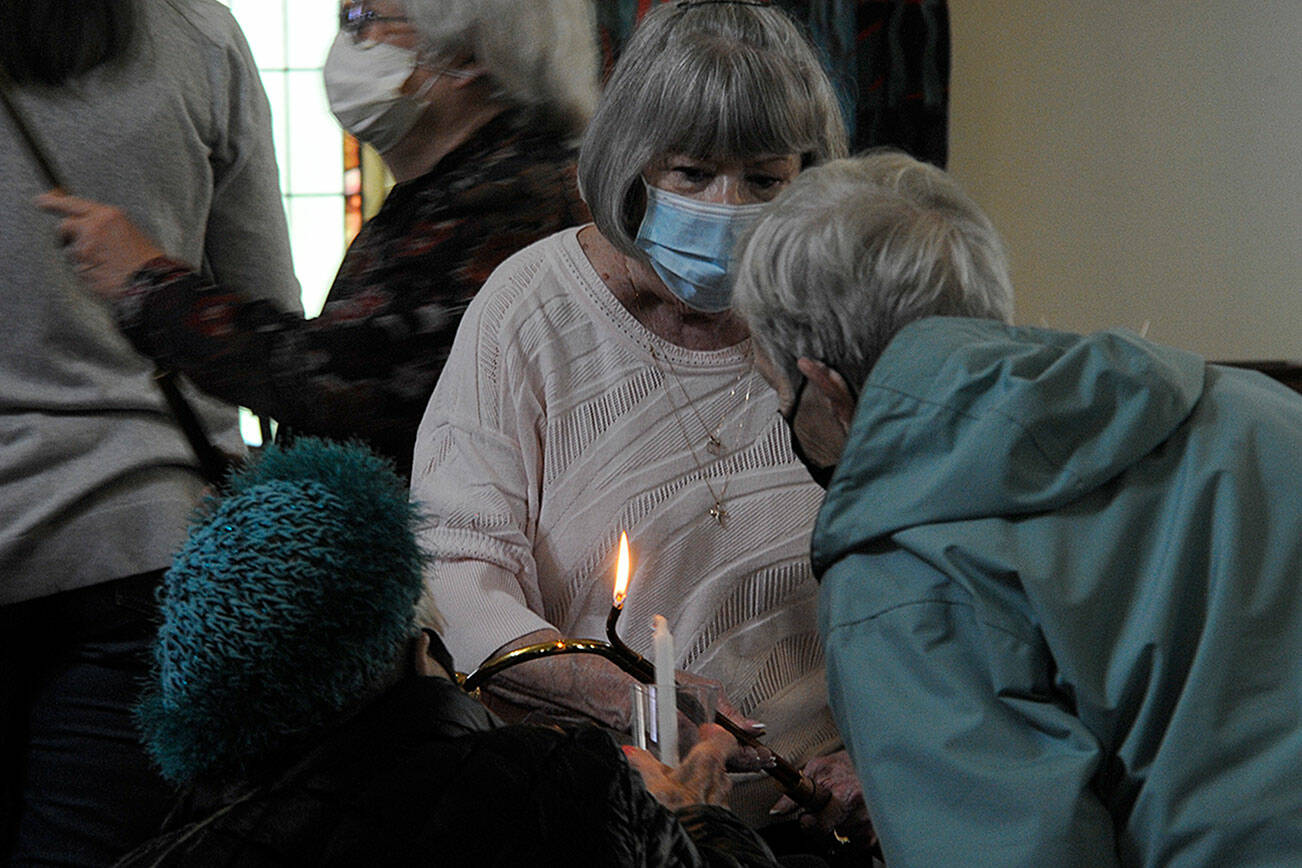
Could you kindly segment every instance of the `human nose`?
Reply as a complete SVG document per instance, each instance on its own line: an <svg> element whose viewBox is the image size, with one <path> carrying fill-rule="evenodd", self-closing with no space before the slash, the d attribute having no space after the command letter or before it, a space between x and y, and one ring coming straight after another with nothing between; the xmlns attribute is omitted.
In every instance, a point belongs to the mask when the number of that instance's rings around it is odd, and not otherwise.
<svg viewBox="0 0 1302 868"><path fill-rule="evenodd" d="M706 189L702 198L706 201L717 204L736 205L743 205L752 204L761 201L749 188L744 182L743 176L739 173L724 172L717 174Z"/></svg>

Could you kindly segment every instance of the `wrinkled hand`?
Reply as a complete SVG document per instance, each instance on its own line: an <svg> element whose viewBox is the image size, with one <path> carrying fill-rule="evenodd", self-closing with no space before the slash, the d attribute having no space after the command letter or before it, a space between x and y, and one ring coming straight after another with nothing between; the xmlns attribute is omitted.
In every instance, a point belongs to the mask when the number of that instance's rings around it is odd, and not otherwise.
<svg viewBox="0 0 1302 868"><path fill-rule="evenodd" d="M744 717L728 699L720 682L683 670L676 670L675 677L679 685L702 685L716 688L716 707L718 712L731 720L754 737L762 737L766 729L763 723ZM735 772L751 772L773 767L775 761L772 752L764 746L757 748L739 743L734 738L727 759L727 770ZM703 721L691 720L680 711L679 716L680 749L685 751L695 743L698 736L697 728Z"/></svg>
<svg viewBox="0 0 1302 868"><path fill-rule="evenodd" d="M842 751L811 759L802 770L820 790L828 793L831 797L817 813L803 813L800 818L801 825L811 831L833 832L864 848L870 847L876 839L863 797L862 787L847 751ZM789 798L785 796L773 806L772 814L786 814L797 810L797 805Z"/></svg>
<svg viewBox="0 0 1302 868"><path fill-rule="evenodd" d="M132 276L151 260L165 254L116 207L67 195L60 191L52 191L36 197L35 204L43 210L63 217L58 226L58 233L65 253L84 285L100 296L111 300L123 294Z"/></svg>
<svg viewBox="0 0 1302 868"><path fill-rule="evenodd" d="M694 804L725 805L732 786L725 769L725 761L735 745L735 739L725 730L715 724L705 724L699 728L696 743L677 768L668 768L646 751L630 746L623 747L627 760L640 775L651 794L668 809L675 810Z"/></svg>

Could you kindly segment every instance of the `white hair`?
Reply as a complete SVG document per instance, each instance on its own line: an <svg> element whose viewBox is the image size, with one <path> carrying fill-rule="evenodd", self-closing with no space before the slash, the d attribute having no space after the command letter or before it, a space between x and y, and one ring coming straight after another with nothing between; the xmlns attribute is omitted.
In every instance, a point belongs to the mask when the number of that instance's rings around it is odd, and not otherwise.
<svg viewBox="0 0 1302 868"><path fill-rule="evenodd" d="M756 4L679 2L660 5L646 15L618 60L583 141L579 159L579 187L603 236L626 255L643 258L632 241L645 209L645 193L639 178L655 158L672 152L704 159L748 158L799 153L803 167L847 154L847 136L837 97L814 51L796 24L778 8Z"/></svg>
<svg viewBox="0 0 1302 868"><path fill-rule="evenodd" d="M1013 295L1003 243L989 219L944 171L896 151L876 151L854 158L839 160L801 174L776 199L743 240L733 307L747 319L754 341L791 383L799 380L796 359L806 357L831 365L858 389L892 338L908 323L929 316L966 316L1011 322Z"/></svg>
<svg viewBox="0 0 1302 868"><path fill-rule="evenodd" d="M405 0L407 15L420 34L427 50L435 55L449 58L466 51L486 70L496 97L536 112L541 120L551 122L576 140L581 135L595 107L599 91L599 58L595 18L590 0Z"/></svg>

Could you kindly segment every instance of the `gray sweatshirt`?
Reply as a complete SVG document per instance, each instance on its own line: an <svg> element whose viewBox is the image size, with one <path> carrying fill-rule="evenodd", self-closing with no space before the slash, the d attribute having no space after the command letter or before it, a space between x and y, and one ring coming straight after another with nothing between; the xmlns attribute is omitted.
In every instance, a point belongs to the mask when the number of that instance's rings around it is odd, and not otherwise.
<svg viewBox="0 0 1302 868"><path fill-rule="evenodd" d="M78 285L58 246L55 218L39 212L30 202L45 186L6 113L0 116L0 606L166 566L184 537L188 518L203 486L192 452L151 380L153 367L119 334L107 307ZM17 100L74 194L117 205L166 251L197 266L205 261L222 286L299 310L299 286L293 275L266 98L243 36L227 10L212 0L143 0L138 36L128 58L60 88L24 86ZM234 408L202 397L194 402L211 437L223 450L242 450Z"/></svg>

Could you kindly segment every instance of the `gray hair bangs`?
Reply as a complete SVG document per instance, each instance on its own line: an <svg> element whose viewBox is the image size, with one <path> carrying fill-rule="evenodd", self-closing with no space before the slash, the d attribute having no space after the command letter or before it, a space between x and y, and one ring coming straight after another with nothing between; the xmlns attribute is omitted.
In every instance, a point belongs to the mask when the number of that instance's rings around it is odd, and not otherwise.
<svg viewBox="0 0 1302 868"><path fill-rule="evenodd" d="M834 162L802 174L783 191L743 240L733 306L749 323L753 340L792 384L800 378L795 361L802 356L825 362L859 388L892 338L908 323L929 316L962 316L1012 321L1013 295L1003 243L990 220L945 172L899 152L881 151Z"/></svg>
<svg viewBox="0 0 1302 868"><path fill-rule="evenodd" d="M657 157L675 152L706 160L745 159L772 155L799 154L803 165L817 164L848 152L845 126L834 90L812 48L795 23L778 8L733 4L665 4L648 13L614 69L583 142L579 160L579 187L602 234L625 254L641 257L632 240L646 206L640 176Z"/></svg>
<svg viewBox="0 0 1302 868"><path fill-rule="evenodd" d="M582 134L596 106L599 93L599 52L597 43L595 16L590 0L405 0L407 13L429 51L447 59L466 51L486 70L496 98L535 112L541 122L554 125L576 141Z"/></svg>

